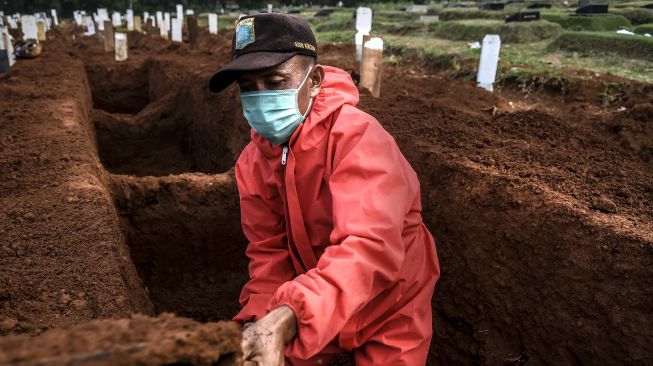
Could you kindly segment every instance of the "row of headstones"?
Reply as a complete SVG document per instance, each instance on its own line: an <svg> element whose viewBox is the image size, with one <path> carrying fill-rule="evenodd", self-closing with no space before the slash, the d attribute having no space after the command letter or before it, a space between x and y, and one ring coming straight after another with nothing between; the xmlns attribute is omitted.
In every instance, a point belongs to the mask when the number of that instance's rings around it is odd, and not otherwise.
<svg viewBox="0 0 653 366"><path fill-rule="evenodd" d="M369 89L374 97L378 97L380 93L381 70L383 46L383 40L378 37L371 37L370 33L372 29L372 9L368 7L358 7L356 14L356 28L357 32L355 36L356 54L357 61L360 61L360 86ZM477 85L491 92L495 81L501 43L499 35L485 35L483 42L477 76Z"/></svg>
<svg viewBox="0 0 653 366"><path fill-rule="evenodd" d="M31 39L32 40L41 41L46 39L46 32L50 30L53 27L59 24L56 9L51 9L51 17L42 12L31 15L22 15L18 13L10 15L5 15L4 12L0 11L0 27L7 29L20 29L22 34L22 39L25 40Z"/></svg>
<svg viewBox="0 0 653 366"><path fill-rule="evenodd" d="M46 39L46 32L59 23L56 9L51 9L50 16L43 12L32 15L23 15L19 13L7 15L2 11L0 11L0 72L11 73L11 68L16 62L13 46L12 38L9 29L18 30L20 26L20 32L22 40L33 40L38 42Z"/></svg>
<svg viewBox="0 0 653 366"><path fill-rule="evenodd" d="M99 8L92 16L87 16L85 11L76 11L73 13L75 21L78 25L87 27L86 35L90 36L96 34L96 22L98 31L104 31L104 22L110 20L114 27L121 27L125 22L128 31L134 31L143 32L143 26L144 24L153 28L158 28L160 36L166 39L171 39L176 42L182 42L182 31L184 15L183 5L177 5L176 14L176 18L171 18L171 13L167 12L158 11L154 13L144 12L142 18L134 15L132 10L128 9L124 16L118 12L113 12L110 19L106 8ZM215 12L208 15L209 28L209 32L213 34L218 34L218 16ZM194 11L189 9L184 13L187 15L194 15Z"/></svg>

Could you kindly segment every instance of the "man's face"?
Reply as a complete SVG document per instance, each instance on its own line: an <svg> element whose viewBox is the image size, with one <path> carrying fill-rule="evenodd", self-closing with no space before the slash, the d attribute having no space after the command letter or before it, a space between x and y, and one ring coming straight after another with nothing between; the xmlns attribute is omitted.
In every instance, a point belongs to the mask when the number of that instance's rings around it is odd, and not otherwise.
<svg viewBox="0 0 653 366"><path fill-rule="evenodd" d="M287 61L279 65L266 69L242 72L238 75L237 82L241 92L293 89L298 87L310 72L306 81L298 93L298 105L301 113L305 113L308 108L309 101L317 95L321 86L324 72L321 66L317 66L312 62L312 58L308 56L296 55Z"/></svg>

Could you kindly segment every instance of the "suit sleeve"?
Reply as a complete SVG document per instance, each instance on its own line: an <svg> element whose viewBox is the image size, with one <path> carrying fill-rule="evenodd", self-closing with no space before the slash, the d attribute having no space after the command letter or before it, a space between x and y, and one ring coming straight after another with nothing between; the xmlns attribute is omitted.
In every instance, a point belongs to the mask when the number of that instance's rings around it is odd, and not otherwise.
<svg viewBox="0 0 653 366"><path fill-rule="evenodd" d="M333 133L338 140L333 159L333 169L329 181L332 197L333 229L330 239L332 244L320 258L317 267L281 286L270 303L269 310L285 305L292 308L298 320L298 335L289 346L292 354L305 358L313 356L326 346L343 328L348 320L383 290L390 287L397 279L405 257L405 250L402 233L404 219L416 197L419 189L415 173L405 160L392 137L373 118L367 117L372 120L364 123L346 122L353 124L356 132L345 134Z"/></svg>
<svg viewBox="0 0 653 366"><path fill-rule="evenodd" d="M250 278L242 290L240 297L241 311L235 316L233 320L245 322L259 319L265 314L268 303L274 293L280 285L294 277L294 271L288 251L285 224L283 213L275 211L275 207L279 206L272 203L273 198L267 190L259 169L255 169L244 155L236 165L236 174L240 199L242 229L249 242L246 253L250 261L248 269Z"/></svg>

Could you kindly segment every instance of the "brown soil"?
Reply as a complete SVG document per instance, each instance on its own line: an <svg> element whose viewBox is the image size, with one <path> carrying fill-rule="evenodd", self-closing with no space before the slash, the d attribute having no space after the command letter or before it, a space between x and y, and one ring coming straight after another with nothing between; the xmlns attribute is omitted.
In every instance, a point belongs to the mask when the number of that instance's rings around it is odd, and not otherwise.
<svg viewBox="0 0 653 366"><path fill-rule="evenodd" d="M395 137L421 178L425 222L436 236L443 273L434 300L434 336L428 365L471 364L651 364L653 357L653 207L653 87L608 76L566 81L564 85L508 83L493 95L428 64L410 63L386 69L380 99L362 93L360 107L376 117ZM47 328L74 325L89 319L124 318L134 311L150 315L166 311L204 321L230 318L238 308L237 296L247 275L232 166L248 137L234 87L217 97L205 90L210 73L228 60L228 39L203 33L199 51L155 38L130 33L130 60L117 65L96 38L73 41L70 30L53 33L40 59L19 62L14 75L0 83L0 194L0 268L12 269L0 272L0 334L24 333L37 334ZM356 71L351 49L340 46L323 46L321 62ZM608 89L605 81L619 85Z"/></svg>
<svg viewBox="0 0 653 366"><path fill-rule="evenodd" d="M52 329L35 338L27 336L11 336L0 340L0 365L78 365L82 366L103 365L177 365L182 364L228 366L240 365L240 327L232 322L223 322L202 324L188 319L175 317L171 314L163 314L156 318L137 316L129 319L92 321L69 329Z"/></svg>

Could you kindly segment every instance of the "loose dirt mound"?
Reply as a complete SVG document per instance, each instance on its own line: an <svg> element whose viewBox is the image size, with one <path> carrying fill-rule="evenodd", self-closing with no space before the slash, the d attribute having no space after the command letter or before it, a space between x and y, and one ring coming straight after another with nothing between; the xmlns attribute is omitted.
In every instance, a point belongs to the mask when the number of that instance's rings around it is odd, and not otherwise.
<svg viewBox="0 0 653 366"><path fill-rule="evenodd" d="M647 364L653 357L653 215L653 162L652 87L609 77L567 83L563 89L506 87L494 95L425 64L387 67L379 100L362 93L360 107L376 117L393 134L421 179L425 222L437 238L443 273L434 300L434 336L428 365L471 364L595 364ZM202 320L230 319L238 308L237 297L247 273L232 166L249 137L234 87L215 97L205 89L210 74L228 60L228 39L204 34L200 51L142 35L130 34L130 61L117 65L94 37L72 42L72 34L59 31L40 59L17 64L15 76L0 84L0 137L0 184L4 207L0 207L0 267L12 270L0 272L0 333L38 333L47 328L75 324L88 319L124 317L133 312L173 312ZM328 45L321 48L321 62L354 71L353 49ZM346 357L337 364L350 364Z"/></svg>
<svg viewBox="0 0 653 366"><path fill-rule="evenodd" d="M130 319L92 321L70 329L52 329L35 338L24 336L12 336L0 339L0 365L86 365L166 365L179 364L233 366L240 365L241 352L240 345L241 334L239 326L232 322L225 322L201 324L188 319L174 317L170 314L164 314L156 318L137 316Z"/></svg>

